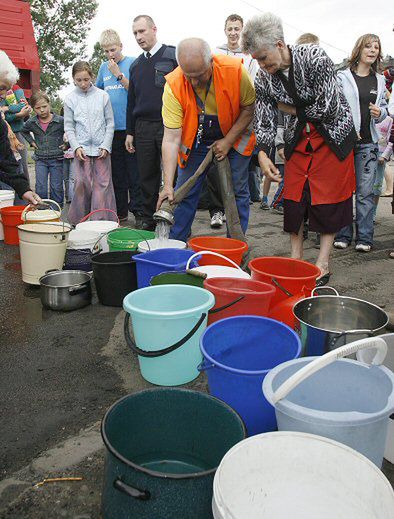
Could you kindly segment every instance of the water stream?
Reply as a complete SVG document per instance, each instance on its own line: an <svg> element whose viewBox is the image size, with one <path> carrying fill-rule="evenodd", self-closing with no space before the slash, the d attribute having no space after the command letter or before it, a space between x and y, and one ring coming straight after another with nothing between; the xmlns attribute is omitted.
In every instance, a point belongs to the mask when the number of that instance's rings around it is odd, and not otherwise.
<svg viewBox="0 0 394 519"><path fill-rule="evenodd" d="M155 232L155 236L157 240L161 242L165 242L168 241L169 237L170 230L170 226L168 222L162 220L157 222Z"/></svg>

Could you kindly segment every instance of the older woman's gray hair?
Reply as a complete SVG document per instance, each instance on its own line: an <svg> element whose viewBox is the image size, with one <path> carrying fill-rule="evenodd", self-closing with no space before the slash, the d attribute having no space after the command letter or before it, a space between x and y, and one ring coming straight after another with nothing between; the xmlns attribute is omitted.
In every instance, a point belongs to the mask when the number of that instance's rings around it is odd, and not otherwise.
<svg viewBox="0 0 394 519"><path fill-rule="evenodd" d="M14 65L8 56L5 52L0 50L0 84L4 83L10 88L17 82L19 78L19 74L18 70Z"/></svg>
<svg viewBox="0 0 394 519"><path fill-rule="evenodd" d="M242 49L244 53L250 54L254 54L260 50L266 48L273 48L279 40L284 41L284 37L282 21L279 17L271 13L266 13L262 15L256 15L248 21L244 27L242 34Z"/></svg>
<svg viewBox="0 0 394 519"><path fill-rule="evenodd" d="M179 42L176 49L176 58L179 64L179 59L181 56L185 56L189 59L196 56L201 56L207 66L211 63L212 57L212 53L209 44L204 40L200 38L188 38Z"/></svg>

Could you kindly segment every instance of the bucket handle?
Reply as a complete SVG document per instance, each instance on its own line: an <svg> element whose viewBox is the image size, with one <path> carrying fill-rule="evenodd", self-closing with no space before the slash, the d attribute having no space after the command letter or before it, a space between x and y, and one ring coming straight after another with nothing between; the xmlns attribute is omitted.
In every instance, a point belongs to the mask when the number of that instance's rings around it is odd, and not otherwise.
<svg viewBox="0 0 394 519"><path fill-rule="evenodd" d="M201 251L192 255L188 260L188 261L186 265L186 270L190 269L190 264L192 260L201 255L213 255L221 258L229 262L231 265L239 270L242 270L239 265L238 265L230 259L218 253L211 251Z"/></svg>
<svg viewBox="0 0 394 519"><path fill-rule="evenodd" d="M280 283L276 278L271 278L272 283L289 297L294 297L292 296L295 295L290 292L284 287Z"/></svg>
<svg viewBox="0 0 394 519"><path fill-rule="evenodd" d="M130 314L126 312L124 323L124 333L126 341L131 350L136 353L140 356L150 358L154 358L158 357L163 356L172 352L179 348L187 342L197 331L200 327L204 321L207 315L206 313L203 313L196 324L183 338L172 345L166 348L160 350L150 351L143 350L139 349L131 337L129 328L130 318Z"/></svg>
<svg viewBox="0 0 394 519"><path fill-rule="evenodd" d="M79 223L85 222L89 217L98 212L107 211L105 212L113 213L116 217L116 219L119 226L120 221L116 212L113 210L105 208L101 208L103 209L97 209L89 213L82 218Z"/></svg>
<svg viewBox="0 0 394 519"><path fill-rule="evenodd" d="M376 353L371 362L372 365L381 365L385 358L387 353L387 344L381 337L368 337L333 350L307 364L288 379L273 393L271 400L274 405L284 398L297 386L311 375L335 361L363 349L376 348Z"/></svg>
<svg viewBox="0 0 394 519"><path fill-rule="evenodd" d="M125 483L122 479L118 477L113 483L115 489L124 493L129 496L139 500L146 501L150 499L151 495L148 490L142 490L138 488Z"/></svg>
<svg viewBox="0 0 394 519"><path fill-rule="evenodd" d="M50 202L47 204L42 204L43 206L47 206L49 210L52 210L55 215L60 217L62 210L59 204L55 201L51 199L42 199L41 202ZM28 204L25 208L21 214L21 218L25 224L27 219L26 215L29 211L34 210L36 209L34 205L30 204ZM57 206L59 213L59 215L57 213L50 204L53 204ZM63 232L64 230L64 220L63 222Z"/></svg>
<svg viewBox="0 0 394 519"><path fill-rule="evenodd" d="M335 296L339 297L339 295L338 291L334 288L330 286L324 286L320 287L316 287L312 289L311 293L311 297L314 297L315 295L315 291L323 289L326 290L331 290L334 292Z"/></svg>
<svg viewBox="0 0 394 519"><path fill-rule="evenodd" d="M208 314L209 313L211 315L217 313L226 309L234 305L244 299L245 299L245 296L241 296L227 304L222 306L215 309L209 310Z"/></svg>

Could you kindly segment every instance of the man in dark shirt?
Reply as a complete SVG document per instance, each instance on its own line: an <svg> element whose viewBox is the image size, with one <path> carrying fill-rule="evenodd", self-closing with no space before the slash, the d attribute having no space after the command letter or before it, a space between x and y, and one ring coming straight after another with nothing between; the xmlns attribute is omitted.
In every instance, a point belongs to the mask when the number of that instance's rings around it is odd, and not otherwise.
<svg viewBox="0 0 394 519"><path fill-rule="evenodd" d="M142 48L143 52L130 67L130 79L128 94L126 130L126 148L129 153L136 153L140 178L143 206L143 220L141 228L145 230L154 230L155 226L153 215L155 211L161 180L161 149L163 134L163 125L161 112L163 91L165 83L165 75L177 67L174 47L160 44L157 40L157 29L152 18L146 15L140 15L133 20L133 33L139 46Z"/></svg>

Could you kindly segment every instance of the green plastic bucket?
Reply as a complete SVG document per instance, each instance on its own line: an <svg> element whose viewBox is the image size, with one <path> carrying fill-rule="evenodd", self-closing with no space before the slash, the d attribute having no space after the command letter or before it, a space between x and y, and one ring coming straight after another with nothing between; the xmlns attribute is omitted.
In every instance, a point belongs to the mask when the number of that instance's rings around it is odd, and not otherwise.
<svg viewBox="0 0 394 519"><path fill-rule="evenodd" d="M121 251L125 250L132 251L137 251L138 245L141 241L149 240L155 238L155 234L153 231L149 231L137 230L125 228L121 228L111 231L108 235L107 240L109 247L109 251Z"/></svg>
<svg viewBox="0 0 394 519"><path fill-rule="evenodd" d="M153 277L152 277L150 282L151 286L163 285L172 284L177 284L195 286L203 289L204 277L196 276L185 271L180 272L164 272Z"/></svg>
<svg viewBox="0 0 394 519"><path fill-rule="evenodd" d="M225 403L204 393L182 389L159 388L142 391L128 395L116 402L107 412L102 422L101 430L106 452L102 498L102 516L106 519L204 519L212 517L213 476L224 455L236 444L244 439L246 435L244 426L239 416Z"/></svg>
<svg viewBox="0 0 394 519"><path fill-rule="evenodd" d="M202 360L202 354L199 347L200 338L207 325L208 311L216 304L212 293L202 288L184 285L161 285L142 288L129 294L124 298L123 307L126 312L124 324L124 333L127 344L138 357L141 374L145 380L153 384L165 386L173 386L180 385L190 382L199 376L198 367ZM132 324L134 339L130 333L130 320Z"/></svg>

